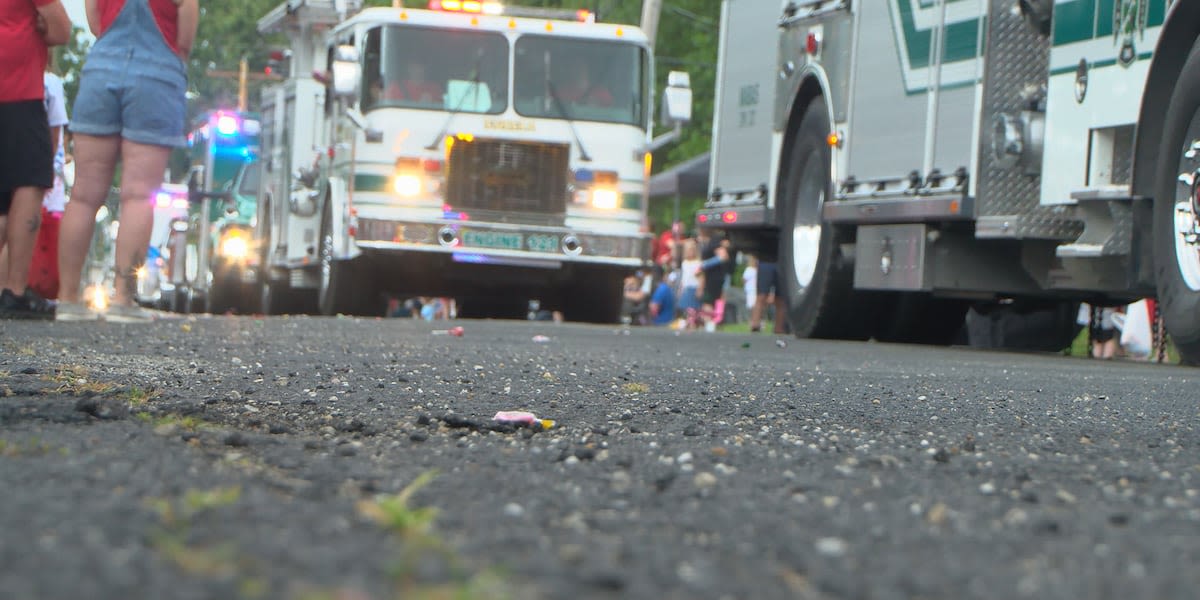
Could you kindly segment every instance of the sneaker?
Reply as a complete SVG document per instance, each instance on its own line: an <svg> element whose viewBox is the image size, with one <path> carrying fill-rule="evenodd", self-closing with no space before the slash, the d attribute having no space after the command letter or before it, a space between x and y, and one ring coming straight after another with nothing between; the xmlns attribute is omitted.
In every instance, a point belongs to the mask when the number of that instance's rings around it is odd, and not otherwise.
<svg viewBox="0 0 1200 600"><path fill-rule="evenodd" d="M84 303L60 302L57 306L55 319L59 321L95 321L101 319L101 314Z"/></svg>
<svg viewBox="0 0 1200 600"><path fill-rule="evenodd" d="M0 290L0 319L49 320L55 319L55 305L27 287L22 295L18 296L9 289Z"/></svg>
<svg viewBox="0 0 1200 600"><path fill-rule="evenodd" d="M158 318L155 312L147 310L137 305L124 305L114 304L109 306L103 317L105 321L117 323L137 323L152 322Z"/></svg>

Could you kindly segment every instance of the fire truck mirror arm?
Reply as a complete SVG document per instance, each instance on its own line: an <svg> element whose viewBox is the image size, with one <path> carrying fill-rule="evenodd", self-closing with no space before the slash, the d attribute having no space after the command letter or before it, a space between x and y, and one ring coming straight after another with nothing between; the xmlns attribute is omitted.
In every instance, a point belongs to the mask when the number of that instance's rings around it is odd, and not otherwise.
<svg viewBox="0 0 1200 600"><path fill-rule="evenodd" d="M371 128L365 116L357 108L349 107L345 109L345 113L354 125L363 131L367 143L376 143L381 142L383 138L383 134L380 130Z"/></svg>

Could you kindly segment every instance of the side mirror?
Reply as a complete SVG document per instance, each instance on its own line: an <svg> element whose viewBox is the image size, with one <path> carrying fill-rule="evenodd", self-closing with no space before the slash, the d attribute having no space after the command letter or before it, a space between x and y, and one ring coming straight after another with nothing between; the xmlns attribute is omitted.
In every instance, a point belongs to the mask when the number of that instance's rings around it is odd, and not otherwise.
<svg viewBox="0 0 1200 600"><path fill-rule="evenodd" d="M340 45L335 49L332 67L332 83L334 95L352 100L357 96L361 82L361 66L359 62L359 53L357 48L351 45Z"/></svg>
<svg viewBox="0 0 1200 600"><path fill-rule="evenodd" d="M661 113L663 124L670 127L681 126L690 122L692 110L692 92L690 88L690 78L688 72L673 71L668 74L667 88L663 90Z"/></svg>
<svg viewBox="0 0 1200 600"><path fill-rule="evenodd" d="M186 184L188 188L189 198L189 202L193 201L191 197L204 191L204 165L192 165L189 169L186 179Z"/></svg>

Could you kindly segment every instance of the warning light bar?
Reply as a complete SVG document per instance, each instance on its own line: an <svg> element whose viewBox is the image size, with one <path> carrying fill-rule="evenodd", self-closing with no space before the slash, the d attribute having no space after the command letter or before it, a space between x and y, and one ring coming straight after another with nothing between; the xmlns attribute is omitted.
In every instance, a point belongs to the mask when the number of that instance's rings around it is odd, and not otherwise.
<svg viewBox="0 0 1200 600"><path fill-rule="evenodd" d="M570 20L575 20L582 23L593 23L597 20L594 12L584 9L561 9L526 7L516 7L506 6L498 2L478 0L428 0L428 10L477 14Z"/></svg>
<svg viewBox="0 0 1200 600"><path fill-rule="evenodd" d="M483 14L497 15L502 14L504 8L502 4L495 2L485 2L478 0L430 0L428 6L429 10L436 10L450 12L459 12Z"/></svg>

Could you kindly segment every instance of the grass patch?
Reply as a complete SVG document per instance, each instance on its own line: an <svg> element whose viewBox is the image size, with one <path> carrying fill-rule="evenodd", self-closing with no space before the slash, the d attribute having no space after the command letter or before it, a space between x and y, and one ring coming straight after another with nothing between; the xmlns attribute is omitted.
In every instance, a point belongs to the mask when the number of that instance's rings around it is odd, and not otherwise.
<svg viewBox="0 0 1200 600"><path fill-rule="evenodd" d="M136 418L143 422L147 422L151 423L156 427L167 425L173 425L188 431L195 431L203 429L213 429L215 426L201 418L189 415L185 416L172 413L155 417L144 411L136 414Z"/></svg>
<svg viewBox="0 0 1200 600"><path fill-rule="evenodd" d="M0 438L0 457L20 457L43 456L54 453L64 456L69 453L68 449L64 447L55 447L43 442L38 438L32 438L24 442L9 442Z"/></svg>
<svg viewBox="0 0 1200 600"><path fill-rule="evenodd" d="M625 383L621 388L624 393L629 394L641 394L649 392L649 388L648 384L631 382L629 383Z"/></svg>
<svg viewBox="0 0 1200 600"><path fill-rule="evenodd" d="M135 386L128 390L128 402L134 406L141 406L161 396L161 391L153 388L145 389Z"/></svg>
<svg viewBox="0 0 1200 600"><path fill-rule="evenodd" d="M239 561L236 547L232 542L202 546L189 544L188 539L193 520L200 514L234 504L240 497L240 487L232 486L203 490L190 489L180 498L149 498L145 501L147 506L159 516L160 526L150 535L151 545L170 562L186 573L193 575L218 578L231 578L239 573Z"/></svg>
<svg viewBox="0 0 1200 600"><path fill-rule="evenodd" d="M1085 327L1076 337L1068 348L1063 352L1068 356L1083 358L1089 358L1090 356L1088 340L1089 336L1088 331ZM1179 364L1181 360L1170 336L1168 334L1164 361L1167 364ZM1150 362L1157 362L1157 349L1151 353Z"/></svg>
<svg viewBox="0 0 1200 600"><path fill-rule="evenodd" d="M55 393L64 393L76 396L91 395L101 395L110 393L119 387L114 383L93 381L89 378L89 369L79 366L68 366L56 370L54 374L43 377L44 380L58 384Z"/></svg>
<svg viewBox="0 0 1200 600"><path fill-rule="evenodd" d="M171 528L187 527L194 518L201 513L234 504L240 497L241 489L237 486L232 486L205 490L198 490L190 489L180 498L173 499L163 498L152 498L147 500L148 506L157 513L164 526Z"/></svg>

